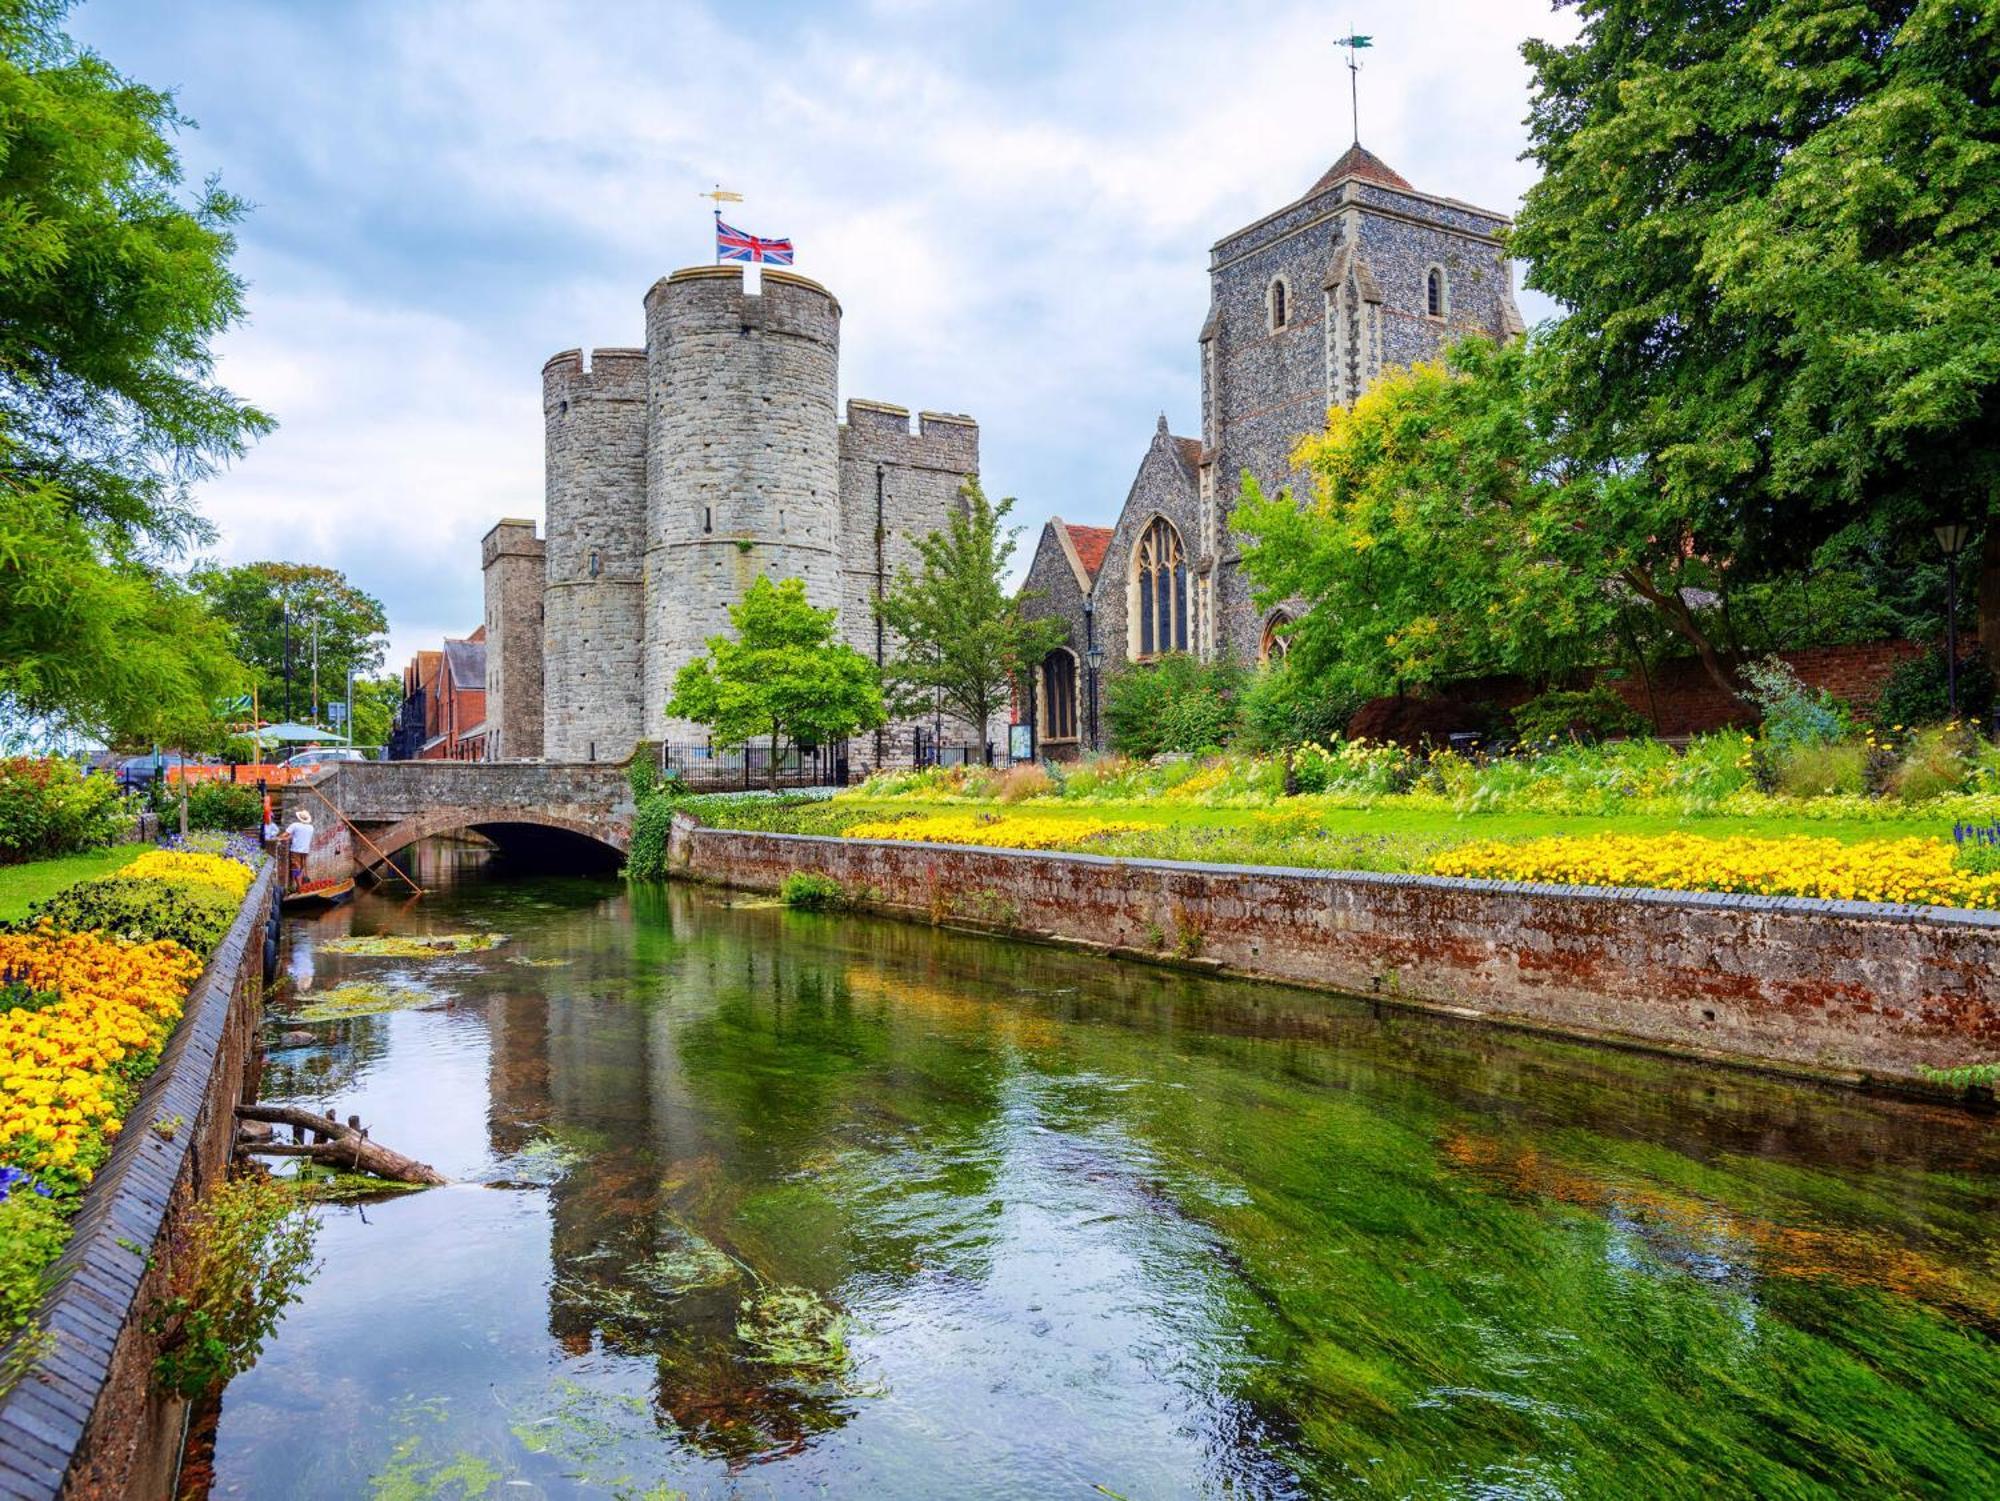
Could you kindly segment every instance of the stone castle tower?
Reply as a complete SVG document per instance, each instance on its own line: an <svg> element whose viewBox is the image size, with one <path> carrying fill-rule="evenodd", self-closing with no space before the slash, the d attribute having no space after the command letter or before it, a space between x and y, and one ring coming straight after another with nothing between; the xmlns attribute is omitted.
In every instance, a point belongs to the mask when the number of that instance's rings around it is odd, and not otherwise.
<svg viewBox="0 0 2000 1501"><path fill-rule="evenodd" d="M845 640L879 663L895 649L878 631L869 603L916 554L911 538L945 526L963 481L978 472L978 426L967 417L923 412L913 433L907 409L850 399L843 424L837 396L841 307L829 290L799 275L766 269L755 292L732 266L683 269L655 284L644 299L646 347L561 352L543 367L547 532L540 590L523 585L522 539L497 527L487 546L488 639L539 640L540 662L503 661L498 695L489 688L488 723L499 727L498 756L574 761L624 759L639 741L702 742L705 730L666 716L677 671L730 629L727 612L756 576L801 579L813 604L836 609ZM849 748L856 769L909 757L913 725L898 725ZM982 738L960 725L947 736ZM525 629L531 608L540 630Z"/></svg>

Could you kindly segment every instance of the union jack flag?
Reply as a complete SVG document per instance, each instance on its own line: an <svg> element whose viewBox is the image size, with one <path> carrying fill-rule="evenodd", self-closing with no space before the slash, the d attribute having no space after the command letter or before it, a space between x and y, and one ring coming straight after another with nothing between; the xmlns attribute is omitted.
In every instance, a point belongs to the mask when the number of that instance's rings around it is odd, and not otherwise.
<svg viewBox="0 0 2000 1501"><path fill-rule="evenodd" d="M766 263L788 267L794 263L794 245L788 238L764 239L729 226L716 217L717 257L722 261Z"/></svg>

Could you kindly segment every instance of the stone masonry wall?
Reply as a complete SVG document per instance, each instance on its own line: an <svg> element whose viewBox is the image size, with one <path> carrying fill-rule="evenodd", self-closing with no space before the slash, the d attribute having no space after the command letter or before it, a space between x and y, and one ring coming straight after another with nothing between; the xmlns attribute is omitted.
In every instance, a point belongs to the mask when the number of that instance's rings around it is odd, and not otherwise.
<svg viewBox="0 0 2000 1501"><path fill-rule="evenodd" d="M681 271L653 286L645 301L652 401L647 467L643 697L646 736L687 743L707 738L701 726L667 719L666 708L678 669L704 651L707 637L729 633L728 611L757 576L803 579L809 600L823 609L840 605L840 475L836 404L840 309L830 292L805 278L766 269L759 294L746 293L740 267L727 266Z"/></svg>
<svg viewBox="0 0 2000 1501"><path fill-rule="evenodd" d="M1094 590L1097 635L1105 655L1104 680L1107 684L1139 657L1140 637L1131 611L1133 553L1154 516L1164 516L1178 529L1187 561L1192 595L1199 547L1200 506L1197 476L1183 449L1183 440L1170 434L1162 421L1139 466L1098 573Z"/></svg>
<svg viewBox="0 0 2000 1501"><path fill-rule="evenodd" d="M579 350L556 355L544 368L547 533L544 614L544 754L558 760L623 760L641 736L642 565L646 502L646 362L641 349L599 349L586 371Z"/></svg>
<svg viewBox="0 0 2000 1501"><path fill-rule="evenodd" d="M546 569L545 545L531 521L504 520L491 529L482 541L486 654L486 714L488 755L496 759L539 758L543 748L543 642Z"/></svg>
<svg viewBox="0 0 2000 1501"><path fill-rule="evenodd" d="M1038 748L1044 759L1071 760L1087 747L1090 730L1086 651L1091 627L1084 606L1088 596L1058 532L1061 522L1055 519L1043 526L1023 587L1024 594L1035 596L1024 601L1023 612L1028 618L1061 620L1066 630L1062 644L1074 658L1076 741L1069 743L1047 740L1045 730L1048 721L1045 680L1037 682Z"/></svg>
<svg viewBox="0 0 2000 1501"><path fill-rule="evenodd" d="M921 567L915 539L946 529L961 504L960 487L978 472L978 426L970 417L922 412L913 433L907 408L851 398L846 405L846 420L839 430L840 564L840 627L846 643L876 662L894 658L897 640L878 631L872 603L879 589L892 588L898 569ZM878 765L908 762L918 720L894 720L877 735L857 736L850 746L850 768L857 777ZM970 742L985 739L959 720L947 717L944 733L953 742ZM878 519L878 467L880 474L880 514ZM921 720L927 734L931 720Z"/></svg>
<svg viewBox="0 0 2000 1501"><path fill-rule="evenodd" d="M669 856L681 875L744 889L774 892L794 870L823 873L869 904L941 920L964 920L1071 942L1182 958L1212 968L1503 1021L1853 1079L1913 1080L1918 1065L1943 1066L2000 1052L2000 914L1820 901L1555 887L1423 877L1129 861L1100 857L736 832L698 828L677 818Z"/></svg>
<svg viewBox="0 0 2000 1501"><path fill-rule="evenodd" d="M1509 268L1497 237L1506 219L1459 203L1350 178L1219 241L1211 253L1211 314L1204 347L1206 447L1211 455L1216 520L1214 592L1216 650L1244 661L1256 661L1264 622L1240 565L1240 545L1227 528L1247 469L1269 493L1294 480L1290 454L1300 436L1323 429L1327 407L1367 388L1383 369L1436 358L1450 340L1471 333L1498 335L1518 327ZM1433 319L1427 312L1427 271L1435 264L1448 275L1447 315ZM1286 286L1287 321L1274 330L1270 288L1279 280ZM1330 286L1330 274L1344 266L1370 293ZM1329 384L1329 373L1352 366L1355 379Z"/></svg>

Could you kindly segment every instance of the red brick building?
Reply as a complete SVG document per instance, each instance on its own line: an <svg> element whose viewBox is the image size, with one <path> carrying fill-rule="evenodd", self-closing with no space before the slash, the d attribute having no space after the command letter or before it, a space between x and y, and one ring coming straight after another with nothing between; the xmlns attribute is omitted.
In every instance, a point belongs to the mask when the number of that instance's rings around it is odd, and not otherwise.
<svg viewBox="0 0 2000 1501"><path fill-rule="evenodd" d="M484 625L465 639L446 638L439 650L419 650L403 671L403 705L391 743L391 759L446 759L472 761L489 759L486 713L486 652Z"/></svg>

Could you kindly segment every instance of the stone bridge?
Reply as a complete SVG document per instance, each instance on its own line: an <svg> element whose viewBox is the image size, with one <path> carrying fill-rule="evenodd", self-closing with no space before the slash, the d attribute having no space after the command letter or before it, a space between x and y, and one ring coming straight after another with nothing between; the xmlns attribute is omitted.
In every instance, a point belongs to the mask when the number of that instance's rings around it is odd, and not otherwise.
<svg viewBox="0 0 2000 1501"><path fill-rule="evenodd" d="M380 870L383 857L430 836L467 832L481 834L503 849L546 850L609 861L623 856L629 848L633 803L624 765L609 763L403 761L336 763L318 776L281 790L282 818L288 821L294 808L308 807L325 835L316 840L311 875L319 879Z"/></svg>

